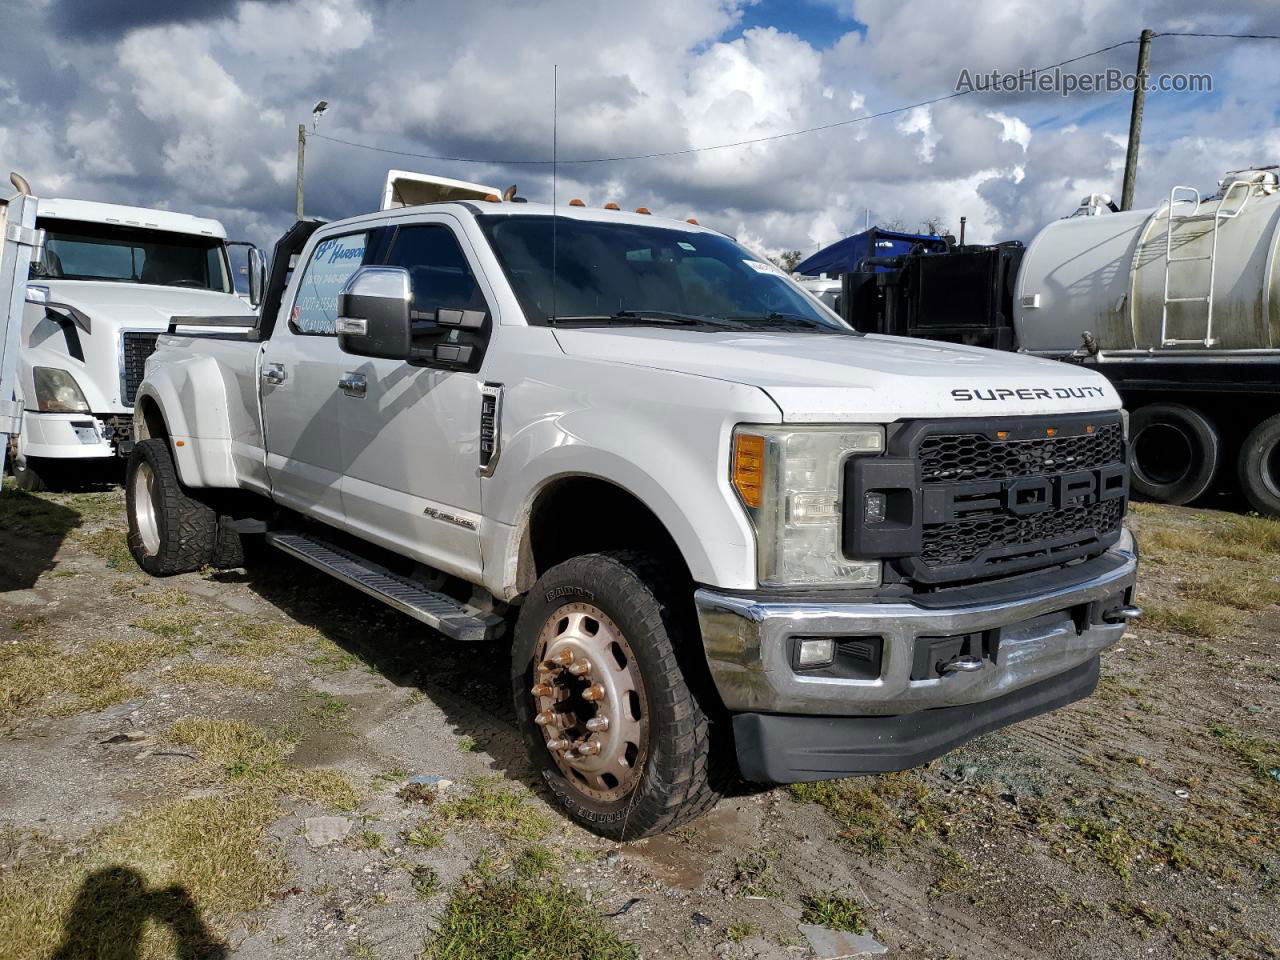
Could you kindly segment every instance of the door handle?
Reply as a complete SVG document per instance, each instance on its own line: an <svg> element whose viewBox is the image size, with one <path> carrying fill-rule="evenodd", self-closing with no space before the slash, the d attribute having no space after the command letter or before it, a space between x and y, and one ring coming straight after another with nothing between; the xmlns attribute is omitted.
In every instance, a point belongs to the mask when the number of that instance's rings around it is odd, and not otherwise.
<svg viewBox="0 0 1280 960"><path fill-rule="evenodd" d="M367 390L367 381L364 375L352 372L348 372L338 380L338 386L345 395L358 398L365 398Z"/></svg>
<svg viewBox="0 0 1280 960"><path fill-rule="evenodd" d="M282 363L269 363L263 366L262 374L262 378L265 382L278 385L284 383L287 378L287 373Z"/></svg>

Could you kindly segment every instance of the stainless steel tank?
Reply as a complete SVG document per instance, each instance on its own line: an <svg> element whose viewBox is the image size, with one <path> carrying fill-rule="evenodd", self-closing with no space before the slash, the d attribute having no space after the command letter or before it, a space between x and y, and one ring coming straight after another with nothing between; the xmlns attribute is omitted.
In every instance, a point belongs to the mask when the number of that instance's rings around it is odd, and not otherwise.
<svg viewBox="0 0 1280 960"><path fill-rule="evenodd" d="M1014 320L1020 349L1046 355L1067 355L1083 347L1086 333L1091 334L1090 352L1154 355L1159 354L1207 355L1280 350L1280 294L1277 290L1277 249L1280 242L1280 189L1274 169L1235 171L1223 178L1218 195L1204 199L1191 187L1174 187L1167 202L1156 209L1071 217L1047 225L1031 243L1022 261L1014 301Z"/></svg>

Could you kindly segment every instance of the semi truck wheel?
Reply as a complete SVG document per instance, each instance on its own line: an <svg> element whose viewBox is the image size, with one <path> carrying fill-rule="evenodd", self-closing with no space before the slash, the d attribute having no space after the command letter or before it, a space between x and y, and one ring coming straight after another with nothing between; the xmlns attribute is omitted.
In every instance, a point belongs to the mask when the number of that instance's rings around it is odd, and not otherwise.
<svg viewBox="0 0 1280 960"><path fill-rule="evenodd" d="M1208 492L1217 473L1221 457L1222 443L1218 430L1202 413L1187 405L1155 402L1132 411L1130 422L1132 453L1132 487L1135 493L1146 499L1181 505L1191 502Z"/></svg>
<svg viewBox="0 0 1280 960"><path fill-rule="evenodd" d="M712 808L732 770L713 748L711 722L691 690L677 658L674 641L687 630L698 628L666 601L666 581L639 554L623 551L580 556L553 567L532 588L519 615L513 651L512 682L518 725L545 782L571 817L596 833L617 840L638 838L667 830Z"/></svg>
<svg viewBox="0 0 1280 960"><path fill-rule="evenodd" d="M130 453L125 484L128 525L128 546L139 566L148 573L157 576L165 576L197 570L210 562L217 544L217 515L211 508L188 495L181 483L167 441L161 437L139 441Z"/></svg>
<svg viewBox="0 0 1280 960"><path fill-rule="evenodd" d="M1269 516L1280 516L1280 413L1263 421L1252 430L1242 446L1237 463L1238 476L1241 489L1251 505L1261 514Z"/></svg>

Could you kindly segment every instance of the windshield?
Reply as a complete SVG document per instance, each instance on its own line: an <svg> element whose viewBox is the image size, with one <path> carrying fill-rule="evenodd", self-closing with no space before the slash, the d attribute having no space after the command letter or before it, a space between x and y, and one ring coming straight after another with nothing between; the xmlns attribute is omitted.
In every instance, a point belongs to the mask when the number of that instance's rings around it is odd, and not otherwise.
<svg viewBox="0 0 1280 960"><path fill-rule="evenodd" d="M655 322L724 328L772 328L847 333L851 330L797 289L776 269L730 239L719 234L556 217L554 278L552 247L553 225L551 217L534 215L488 216L479 218L530 324L627 324Z"/></svg>
<svg viewBox="0 0 1280 960"><path fill-rule="evenodd" d="M47 232L43 256L30 267L31 279L92 280L205 289L228 293L233 292L222 239L143 228L46 218L37 224Z"/></svg>

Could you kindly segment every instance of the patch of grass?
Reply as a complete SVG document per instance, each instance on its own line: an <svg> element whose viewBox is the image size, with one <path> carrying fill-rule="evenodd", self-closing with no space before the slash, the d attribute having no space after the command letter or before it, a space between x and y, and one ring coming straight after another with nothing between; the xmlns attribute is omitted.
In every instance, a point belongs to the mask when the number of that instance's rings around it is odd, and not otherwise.
<svg viewBox="0 0 1280 960"><path fill-rule="evenodd" d="M1248 611L1258 610L1280 603L1280 583L1271 578L1263 578L1238 571L1203 572L1205 573L1179 585L1179 593L1192 600Z"/></svg>
<svg viewBox="0 0 1280 960"><path fill-rule="evenodd" d="M942 846L935 857L937 872L930 890L934 895L960 892L968 889L968 879L972 866L966 857L952 846Z"/></svg>
<svg viewBox="0 0 1280 960"><path fill-rule="evenodd" d="M433 804L438 796L437 788L431 784L419 783L407 783L397 791L396 796L405 803Z"/></svg>
<svg viewBox="0 0 1280 960"><path fill-rule="evenodd" d="M383 850L385 843L383 837L375 831L366 829L352 835L348 841L348 846L356 850L369 851Z"/></svg>
<svg viewBox="0 0 1280 960"><path fill-rule="evenodd" d="M0 729L10 726L21 716L32 713L49 716L63 716L101 709L141 694L142 688L127 681L127 676L183 651L183 647L167 638L153 637L125 640L107 639L80 645L59 644L46 626L37 630L27 629L19 642L0 645Z"/></svg>
<svg viewBox="0 0 1280 960"><path fill-rule="evenodd" d="M464 736L458 739L458 749L464 752L478 752L483 749L479 743L471 736Z"/></svg>
<svg viewBox="0 0 1280 960"><path fill-rule="evenodd" d="M430 822L424 820L412 829L405 833L403 837L405 843L423 850L430 850L439 847L444 841L444 832Z"/></svg>
<svg viewBox="0 0 1280 960"><path fill-rule="evenodd" d="M855 849L868 854L884 855L904 844L915 834L943 836L948 829L945 822L946 809L916 772L904 772L873 777L794 784L788 788L792 797L798 801L816 803L824 807L841 826L840 839Z"/></svg>
<svg viewBox="0 0 1280 960"><path fill-rule="evenodd" d="M517 877L524 880L533 880L547 875L555 871L559 865L559 861L555 853L542 845L531 845L520 852L513 862L513 868Z"/></svg>
<svg viewBox="0 0 1280 960"><path fill-rule="evenodd" d="M1141 627L1165 631L1191 637L1211 639L1228 636L1240 626L1240 614L1235 610L1217 603L1201 601L1189 601L1173 605L1150 603L1145 606L1143 616L1139 623Z"/></svg>
<svg viewBox="0 0 1280 960"><path fill-rule="evenodd" d="M138 593L134 593L134 598L139 602L157 609L170 609L188 606L192 599L190 595L178 589L167 588L159 590Z"/></svg>
<svg viewBox="0 0 1280 960"><path fill-rule="evenodd" d="M203 617L192 611L176 611L151 614L144 616L133 622L132 626L142 629L159 637L189 639L193 637L197 628L203 624Z"/></svg>
<svg viewBox="0 0 1280 960"><path fill-rule="evenodd" d="M735 882L738 892L745 897L756 897L773 899L781 895L781 886L773 863L772 852L764 849L756 849L735 861Z"/></svg>
<svg viewBox="0 0 1280 960"><path fill-rule="evenodd" d="M361 794L348 776L334 769L300 769L287 766L286 760L297 744L291 739L272 735L246 722L188 716L177 721L169 728L168 737L172 742L197 749L206 763L219 769L224 777L234 785L307 800L325 806L345 810L355 809L361 801Z"/></svg>
<svg viewBox="0 0 1280 960"><path fill-rule="evenodd" d="M545 834L552 826L549 817L532 805L528 794L508 785L499 777L476 778L469 782L470 790L466 795L436 804L435 809L441 818L447 821L471 823L494 829L500 828L500 834L522 840L532 840Z"/></svg>
<svg viewBox="0 0 1280 960"><path fill-rule="evenodd" d="M1126 899L1121 899L1109 903L1110 908L1118 914L1131 920L1139 930L1140 935L1144 937L1149 936L1150 930L1167 926L1171 920L1170 914L1157 908L1146 901L1137 901Z"/></svg>
<svg viewBox="0 0 1280 960"><path fill-rule="evenodd" d="M807 896L802 899L803 912L801 918L801 923L817 925L837 930L861 934L866 933L868 926L864 910L861 905L852 899L833 894Z"/></svg>
<svg viewBox="0 0 1280 960"><path fill-rule="evenodd" d="M1262 739L1242 733L1226 725L1220 724L1212 727L1210 732L1224 747L1230 753L1249 769L1255 778L1265 783L1272 779L1271 770L1280 769L1280 742Z"/></svg>
<svg viewBox="0 0 1280 960"><path fill-rule="evenodd" d="M350 705L338 697L323 691L308 690L306 694L306 714L315 727L322 729L332 729L343 726L347 721L350 710Z"/></svg>
<svg viewBox="0 0 1280 960"><path fill-rule="evenodd" d="M105 528L86 534L80 538L81 542L88 551L104 560L109 568L122 572L135 573L141 572L127 546L126 535L120 528Z"/></svg>
<svg viewBox="0 0 1280 960"><path fill-rule="evenodd" d="M260 854L265 828L279 815L274 802L264 796L204 797L168 802L147 808L72 849L49 848L0 872L0 939L7 957L28 960L56 955L105 957L118 955L131 930L140 928L140 947L130 960L168 960L174 956L172 930L190 938L190 948L198 953L217 946L217 924L237 912L256 908L283 878L283 865ZM154 922L139 924L144 916Z"/></svg>
<svg viewBox="0 0 1280 960"><path fill-rule="evenodd" d="M1143 849L1144 844L1123 827L1109 824L1092 818L1071 817L1066 819L1066 826L1084 842L1098 858L1115 872L1127 886L1132 882L1131 867Z"/></svg>
<svg viewBox="0 0 1280 960"><path fill-rule="evenodd" d="M420 900L430 900L440 889L440 879L438 874L432 867L425 865L414 866L410 872L410 882L415 893Z"/></svg>
<svg viewBox="0 0 1280 960"><path fill-rule="evenodd" d="M256 691L265 691L273 689L275 681L271 675L251 667L232 663L206 663L188 662L176 666L168 672L168 676L174 683L192 686L202 686L208 684L229 688Z"/></svg>
<svg viewBox="0 0 1280 960"><path fill-rule="evenodd" d="M298 652L301 647L313 645L324 638L315 628L289 622L249 620L245 619L236 624L230 636L222 638L215 642L215 648L236 655L258 660L269 659L291 652Z"/></svg>
<svg viewBox="0 0 1280 960"><path fill-rule="evenodd" d="M731 942L736 944L757 935L760 931L758 927L752 923L740 921L735 921L728 926L725 934L727 939Z"/></svg>
<svg viewBox="0 0 1280 960"><path fill-rule="evenodd" d="M435 934L425 945L423 960L636 960L637 949L617 937L593 908L578 894L557 881L522 878L518 875L503 874L491 860L481 861L453 892Z"/></svg>

